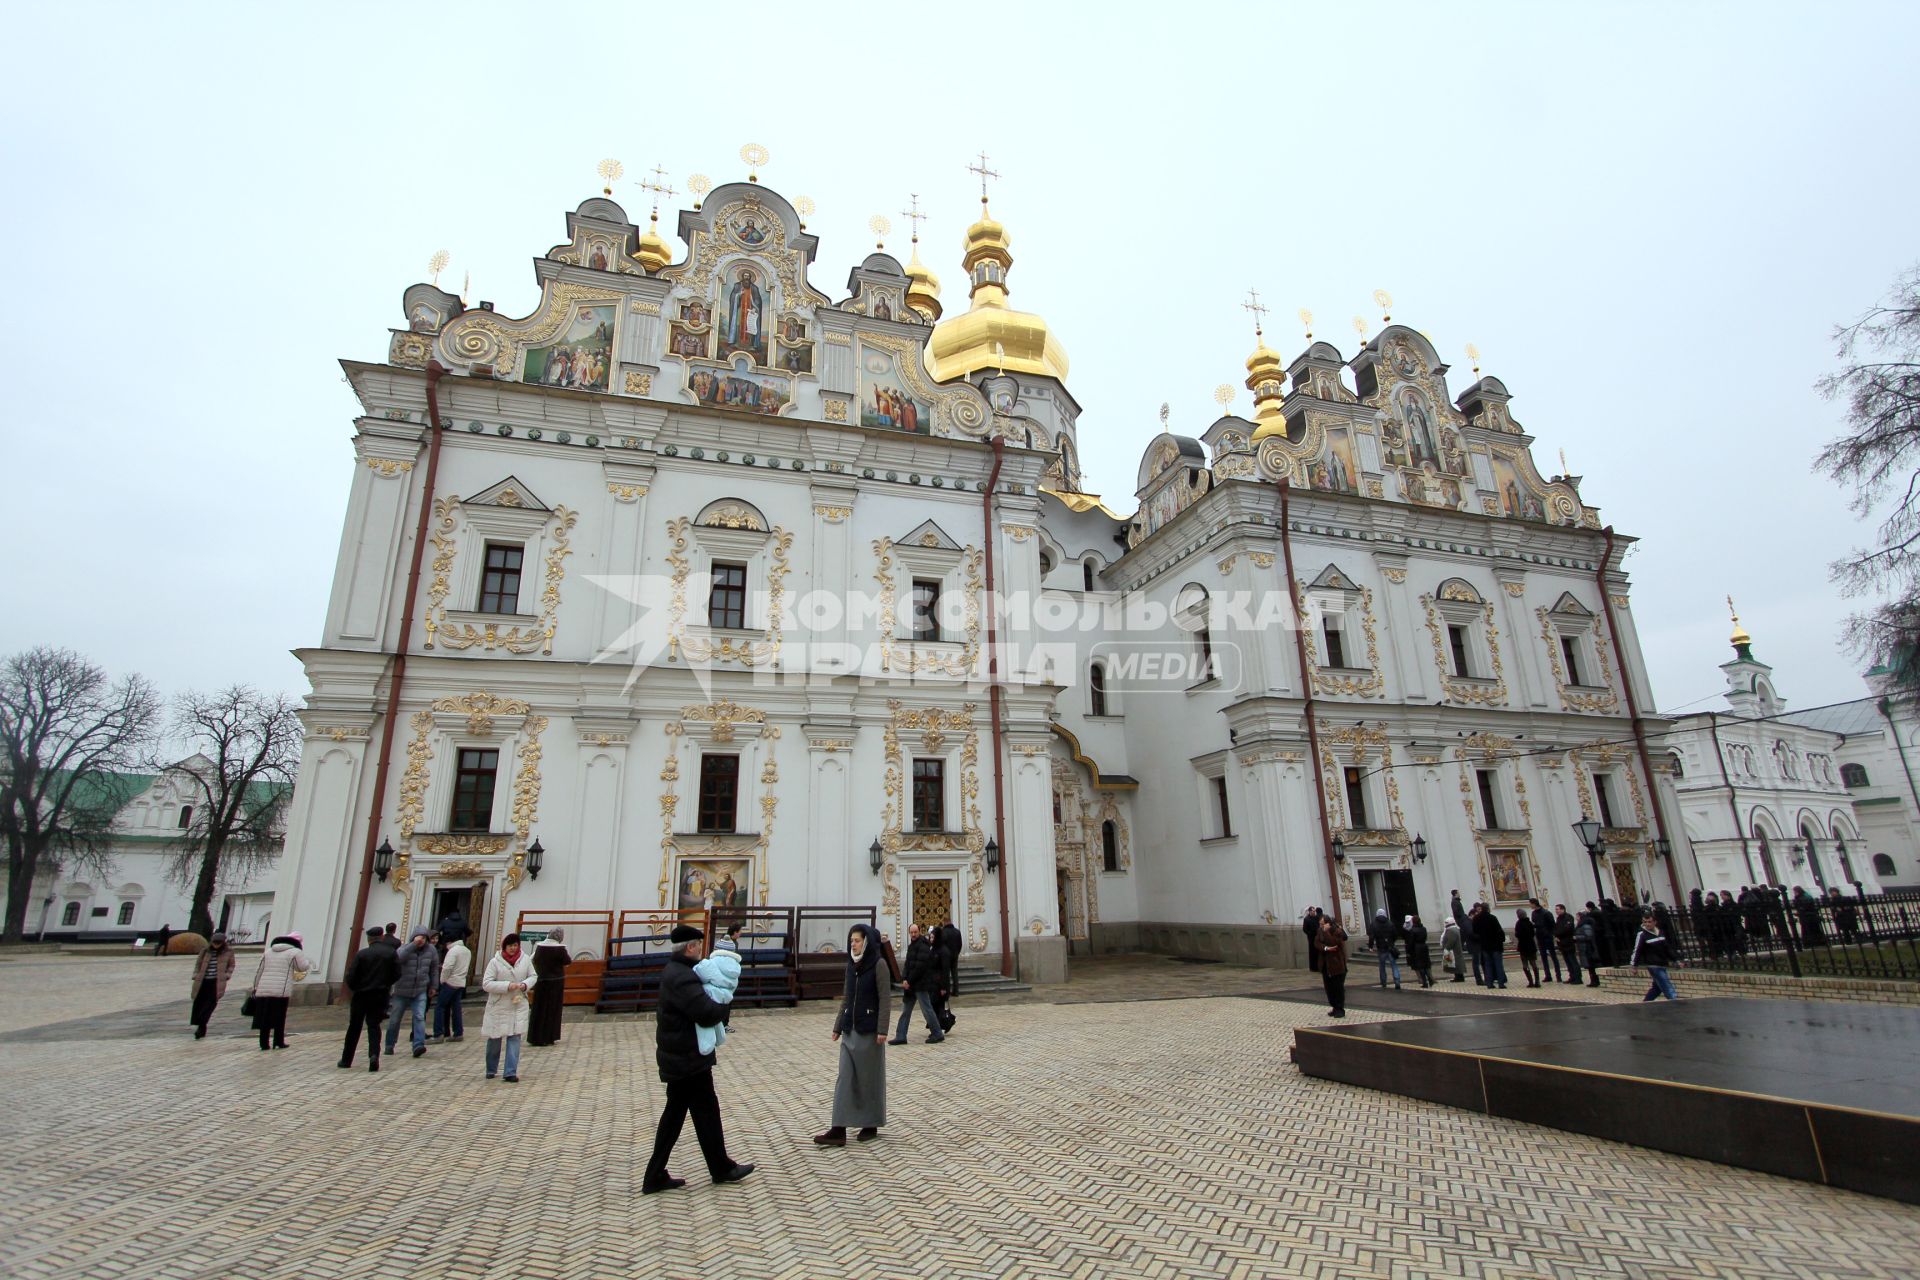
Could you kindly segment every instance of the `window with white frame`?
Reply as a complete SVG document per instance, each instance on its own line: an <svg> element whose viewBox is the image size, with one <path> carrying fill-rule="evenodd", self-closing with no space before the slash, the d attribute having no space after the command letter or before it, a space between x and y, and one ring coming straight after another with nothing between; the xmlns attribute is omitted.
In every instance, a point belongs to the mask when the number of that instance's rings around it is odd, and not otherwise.
<svg viewBox="0 0 1920 1280"><path fill-rule="evenodd" d="M76 926L78 922L82 904L78 902L68 902L64 908L62 918L62 926L70 928Z"/></svg>
<svg viewBox="0 0 1920 1280"><path fill-rule="evenodd" d="M1177 599L1174 617L1176 626L1190 635L1191 669L1196 685L1216 678L1217 671L1212 632L1211 601L1206 589L1196 584L1191 584L1181 589Z"/></svg>
<svg viewBox="0 0 1920 1280"><path fill-rule="evenodd" d="M1617 797L1615 793L1616 777L1610 770L1592 770L1590 776L1598 818L1603 828L1619 828L1622 824L1617 820L1620 811L1616 807Z"/></svg>
<svg viewBox="0 0 1920 1280"><path fill-rule="evenodd" d="M1498 769L1480 768L1474 771L1477 792L1481 805L1482 830L1507 830L1503 817L1500 802L1501 789Z"/></svg>
<svg viewBox="0 0 1920 1280"><path fill-rule="evenodd" d="M934 521L929 520L891 544L890 554L906 578L902 604L896 608L892 638L920 644L960 643L967 596L966 551Z"/></svg>
<svg viewBox="0 0 1920 1280"><path fill-rule="evenodd" d="M120 904L116 923L118 927L126 927L132 923L136 905L133 901L127 901Z"/></svg>
<svg viewBox="0 0 1920 1280"><path fill-rule="evenodd" d="M1229 794L1225 754L1223 753L1206 759L1195 761L1196 775L1200 790L1201 822L1202 840L1218 840L1230 838L1235 834L1232 804Z"/></svg>
<svg viewBox="0 0 1920 1280"><path fill-rule="evenodd" d="M1458 577L1442 582L1434 595L1422 597L1430 608L1429 623L1434 629L1434 641L1441 651L1442 669L1446 679L1492 682L1494 678L1491 635L1488 629L1492 609L1470 584Z"/></svg>
<svg viewBox="0 0 1920 1280"><path fill-rule="evenodd" d="M755 507L736 499L724 499L708 504L689 526L688 569L697 581L704 580L706 591L705 625L713 630L734 631L757 629L765 625L765 604L758 598L756 588L766 584L772 532L764 516Z"/></svg>
<svg viewBox="0 0 1920 1280"><path fill-rule="evenodd" d="M1113 714L1107 682L1106 664L1100 659L1095 659L1090 662L1088 669L1089 715L1095 717L1105 717Z"/></svg>

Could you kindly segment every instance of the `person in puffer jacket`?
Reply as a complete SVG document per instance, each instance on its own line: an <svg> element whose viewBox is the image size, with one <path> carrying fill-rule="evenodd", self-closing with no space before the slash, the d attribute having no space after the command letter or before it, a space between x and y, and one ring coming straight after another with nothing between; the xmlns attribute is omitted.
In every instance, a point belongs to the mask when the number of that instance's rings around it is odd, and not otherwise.
<svg viewBox="0 0 1920 1280"><path fill-rule="evenodd" d="M741 961L737 950L718 950L693 966L693 972L699 977L708 998L719 1005L730 1005L738 988L741 971ZM710 1054L728 1039L728 1027L723 1023L708 1026L695 1024L697 1048L701 1054Z"/></svg>

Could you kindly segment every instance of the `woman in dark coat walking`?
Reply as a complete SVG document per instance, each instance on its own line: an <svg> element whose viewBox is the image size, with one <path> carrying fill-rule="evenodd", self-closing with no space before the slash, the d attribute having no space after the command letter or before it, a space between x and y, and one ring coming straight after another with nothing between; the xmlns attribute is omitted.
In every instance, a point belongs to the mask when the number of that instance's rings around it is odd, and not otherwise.
<svg viewBox="0 0 1920 1280"><path fill-rule="evenodd" d="M237 960L223 932L216 932L211 937L208 949L196 960L192 985L193 1001L190 1017L196 1039L205 1038L207 1026L219 1001L224 995L228 982L236 968Z"/></svg>
<svg viewBox="0 0 1920 1280"><path fill-rule="evenodd" d="M1431 969L1431 953L1428 940L1428 930L1415 913L1406 917L1403 923L1403 932L1406 942L1409 967L1419 976L1423 988L1431 988L1434 984Z"/></svg>
<svg viewBox="0 0 1920 1280"><path fill-rule="evenodd" d="M564 928L556 927L533 949L531 958L535 980L531 994L530 1023L526 1043L531 1046L548 1046L560 1041L564 996L564 974L572 958L564 944Z"/></svg>
<svg viewBox="0 0 1920 1280"><path fill-rule="evenodd" d="M813 1138L818 1145L844 1147L848 1128L857 1128L859 1141L873 1140L886 1122L885 1048L889 1032L891 987L881 963L882 951L879 931L863 923L854 925L848 936L848 960L842 1004L831 1037L840 1044L839 1071L834 1097L831 1128Z"/></svg>
<svg viewBox="0 0 1920 1280"><path fill-rule="evenodd" d="M1302 927L1307 943L1308 966L1311 971L1318 972L1320 968L1320 958L1318 948L1318 940L1322 915L1318 906L1310 906L1303 916Z"/></svg>

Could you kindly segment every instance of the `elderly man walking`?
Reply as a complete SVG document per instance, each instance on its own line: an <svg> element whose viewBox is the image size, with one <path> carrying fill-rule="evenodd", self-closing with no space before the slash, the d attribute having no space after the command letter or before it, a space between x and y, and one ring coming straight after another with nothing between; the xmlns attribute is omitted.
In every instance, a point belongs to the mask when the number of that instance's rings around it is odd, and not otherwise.
<svg viewBox="0 0 1920 1280"><path fill-rule="evenodd" d="M430 941L430 931L424 924L412 929L408 943L397 951L398 977L393 984L388 1013L389 1019L385 1034L385 1052L390 1056L395 1052L402 1012L410 1012L412 1053L416 1059L426 1054L428 995L436 988L441 968L440 957Z"/></svg>
<svg viewBox="0 0 1920 1280"><path fill-rule="evenodd" d="M736 1162L726 1153L721 1112L712 1077L717 1055L700 1051L696 1027L712 1027L729 1021L729 1006L711 1000L694 966L704 955L704 931L684 923L673 928L668 937L673 949L662 973L658 1003L656 1063L666 1090L666 1103L658 1123L655 1145L642 1182L642 1194L652 1194L684 1186L685 1180L671 1177L666 1165L689 1114L714 1184L741 1182L755 1166Z"/></svg>

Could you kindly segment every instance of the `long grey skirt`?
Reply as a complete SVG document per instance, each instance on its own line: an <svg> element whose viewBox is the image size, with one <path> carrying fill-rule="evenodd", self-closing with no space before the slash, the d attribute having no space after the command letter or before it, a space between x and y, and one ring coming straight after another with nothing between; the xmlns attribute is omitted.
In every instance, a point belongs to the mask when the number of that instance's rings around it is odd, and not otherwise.
<svg viewBox="0 0 1920 1280"><path fill-rule="evenodd" d="M841 1036L838 1079L836 1083L831 1124L836 1127L861 1128L885 1126L886 1122L885 1046L877 1042L874 1034L850 1034Z"/></svg>

